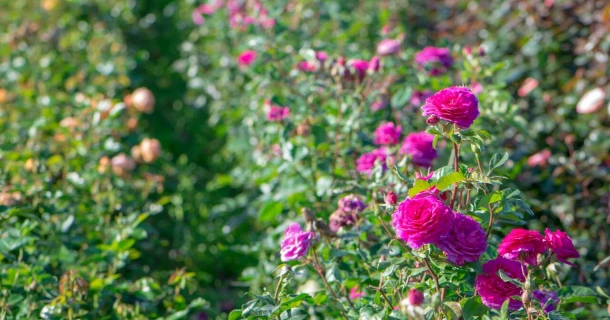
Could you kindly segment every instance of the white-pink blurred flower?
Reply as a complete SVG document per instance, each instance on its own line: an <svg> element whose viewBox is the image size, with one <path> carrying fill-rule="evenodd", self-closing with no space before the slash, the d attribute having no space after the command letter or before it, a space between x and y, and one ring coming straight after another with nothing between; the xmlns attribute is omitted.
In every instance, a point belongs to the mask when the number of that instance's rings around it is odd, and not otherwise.
<svg viewBox="0 0 610 320"><path fill-rule="evenodd" d="M257 56L257 52L256 52L252 50L246 50L241 53L238 57L237 61L239 66L243 67L251 65L256 60Z"/></svg>
<svg viewBox="0 0 610 320"><path fill-rule="evenodd" d="M526 96L532 91L538 87L539 83L537 79L531 77L527 77L529 78L526 78L521 86L518 90L518 94L521 98Z"/></svg>
<svg viewBox="0 0 610 320"><path fill-rule="evenodd" d="M550 150L546 149L543 150L534 154L528 158L528 165L531 167L543 166L547 164L551 156L552 155Z"/></svg>
<svg viewBox="0 0 610 320"><path fill-rule="evenodd" d="M587 114L594 113L598 111L602 108L604 101L606 97L606 92L601 88L595 88L585 93L581 98L578 103L576 107L576 111L581 114Z"/></svg>

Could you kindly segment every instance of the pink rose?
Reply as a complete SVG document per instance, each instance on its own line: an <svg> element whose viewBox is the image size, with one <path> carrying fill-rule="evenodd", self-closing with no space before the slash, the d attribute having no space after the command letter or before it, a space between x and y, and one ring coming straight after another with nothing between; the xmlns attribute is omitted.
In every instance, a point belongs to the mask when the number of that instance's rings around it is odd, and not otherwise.
<svg viewBox="0 0 610 320"><path fill-rule="evenodd" d="M395 54L399 52L401 43L397 40L391 39L383 39L377 46L377 54L381 56L385 56Z"/></svg>
<svg viewBox="0 0 610 320"><path fill-rule="evenodd" d="M264 105L267 110L267 119L268 121L277 122L281 121L285 119L289 116L290 112L290 110L288 107L284 107L272 104L271 101L267 100Z"/></svg>
<svg viewBox="0 0 610 320"><path fill-rule="evenodd" d="M308 72L314 72L318 70L318 63L304 60L299 63L299 68L301 71Z"/></svg>
<svg viewBox="0 0 610 320"><path fill-rule="evenodd" d="M411 156L414 164L418 166L429 167L432 165L433 160L437 158L437 151L433 147L434 136L425 132L420 132L416 133L411 133L406 136L398 153Z"/></svg>
<svg viewBox="0 0 610 320"><path fill-rule="evenodd" d="M513 296L522 296L522 289L518 286L510 282L502 280L498 274L499 269L510 278L525 282L525 277L524 272L525 268L518 262L499 257L483 264L482 268L484 273L476 276L475 283L476 290L481 297L483 303L490 308L499 310L507 299L511 299L507 308L512 311L518 310L522 306L522 302L511 298Z"/></svg>
<svg viewBox="0 0 610 320"><path fill-rule="evenodd" d="M372 73L378 72L381 66L381 65L379 57L375 56L369 61L367 70Z"/></svg>
<svg viewBox="0 0 610 320"><path fill-rule="evenodd" d="M444 204L442 200L435 194L427 192L422 192L412 198L408 198L400 203L398 207L392 216L392 224L398 237L406 242L412 249L417 249L423 245L441 241L447 236L452 224L454 216L451 208Z"/></svg>
<svg viewBox="0 0 610 320"><path fill-rule="evenodd" d="M238 57L238 65L242 67L248 66L252 64L256 60L257 56L257 52L250 50L246 50L241 53Z"/></svg>
<svg viewBox="0 0 610 320"><path fill-rule="evenodd" d="M315 237L315 233L307 231L303 231L301 227L298 223L293 223L285 230L284 234L284 238L281 243L281 260L284 262L297 259L305 256L310 248L311 240Z"/></svg>
<svg viewBox="0 0 610 320"><path fill-rule="evenodd" d="M423 67L431 67L429 74L433 76L443 74L448 71L446 70L453 65L453 59L450 52L449 48L441 48L429 46L416 53L414 59L416 63Z"/></svg>
<svg viewBox="0 0 610 320"><path fill-rule="evenodd" d="M536 153L528 158L527 162L530 167L545 166L552 155L550 150L546 149L545 149L541 151L537 153Z"/></svg>
<svg viewBox="0 0 610 320"><path fill-rule="evenodd" d="M400 139L401 133L401 126L396 126L394 123L388 122L380 124L375 131L374 143L380 145L394 145L398 143Z"/></svg>
<svg viewBox="0 0 610 320"><path fill-rule="evenodd" d="M354 287L350 289L349 298L352 300L356 300L360 298L365 296L365 293L358 290L358 287Z"/></svg>
<svg viewBox="0 0 610 320"><path fill-rule="evenodd" d="M538 80L534 78L529 77L524 80L524 81L521 86L518 90L518 94L521 98L526 96L532 91L537 88L539 84Z"/></svg>
<svg viewBox="0 0 610 320"><path fill-rule="evenodd" d="M392 206L396 204L397 202L397 194L392 191L390 191L385 195L384 200L386 204Z"/></svg>
<svg viewBox="0 0 610 320"><path fill-rule="evenodd" d="M348 61L347 62L347 67L352 71L354 71L357 76L362 80L365 76L369 66L369 62L365 60L359 59L352 59Z"/></svg>
<svg viewBox="0 0 610 320"><path fill-rule="evenodd" d="M558 260L572 266L576 266L566 259L573 258L578 258L580 257L579 253L575 250L572 240L566 233L559 230L552 232L547 228L545 231L545 236L544 241L548 247L556 256Z"/></svg>
<svg viewBox="0 0 610 320"><path fill-rule="evenodd" d="M379 162L384 170L387 169L386 159L388 158L387 150L384 148L379 148L370 152L362 154L356 161L356 169L358 172L370 174L375 166L375 162Z"/></svg>
<svg viewBox="0 0 610 320"><path fill-rule="evenodd" d="M347 212L339 208L330 215L329 220L329 226L331 230L335 232L339 230L340 228L354 225L358 219L357 212Z"/></svg>
<svg viewBox="0 0 610 320"><path fill-rule="evenodd" d="M486 235L485 231L478 222L469 216L459 213L455 213L454 218L446 238L440 241L435 243L445 254L449 260L459 266L467 262L476 262L485 251L487 247Z"/></svg>
<svg viewBox="0 0 610 320"><path fill-rule="evenodd" d="M363 211L366 207L366 206L359 196L352 194L351 194L342 198L338 201L338 205L339 209L343 210L343 211L352 213L353 212L359 212Z"/></svg>
<svg viewBox="0 0 610 320"><path fill-rule="evenodd" d="M470 127L479 115L478 104L478 100L474 94L468 88L464 87L454 86L442 90L436 93L427 99L425 104L422 108L423 112L423 116L434 116L446 121L455 124L461 128L466 129Z"/></svg>
<svg viewBox="0 0 610 320"><path fill-rule="evenodd" d="M530 265L537 265L537 255L546 252L547 247L542 236L538 231L528 230L518 228L512 230L501 242L499 245L498 250L499 255L507 259L522 261Z"/></svg>

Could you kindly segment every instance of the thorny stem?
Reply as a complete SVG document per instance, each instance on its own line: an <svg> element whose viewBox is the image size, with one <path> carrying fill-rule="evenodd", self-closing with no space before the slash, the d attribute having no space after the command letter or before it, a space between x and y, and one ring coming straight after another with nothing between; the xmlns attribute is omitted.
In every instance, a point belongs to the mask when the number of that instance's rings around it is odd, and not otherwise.
<svg viewBox="0 0 610 320"><path fill-rule="evenodd" d="M489 222L486 234L486 241L487 241L490 235L492 228L493 228L494 218L493 213L494 215L494 211L491 206L492 205L488 205L488 209L490 214Z"/></svg>
<svg viewBox="0 0 610 320"><path fill-rule="evenodd" d="M322 279L326 287L329 291L335 300L339 300L339 298L329 284L325 276L321 265L318 259L317 252L315 248L316 247L312 247L315 263L313 266ZM345 319L348 319L344 312L340 311L342 315ZM350 303L351 305L351 300Z"/></svg>
<svg viewBox="0 0 610 320"><path fill-rule="evenodd" d="M273 299L276 304L278 303L278 298L281 287L281 284L284 278L283 273L281 276L280 274L280 279L279 279L275 289L274 296L274 298Z"/></svg>

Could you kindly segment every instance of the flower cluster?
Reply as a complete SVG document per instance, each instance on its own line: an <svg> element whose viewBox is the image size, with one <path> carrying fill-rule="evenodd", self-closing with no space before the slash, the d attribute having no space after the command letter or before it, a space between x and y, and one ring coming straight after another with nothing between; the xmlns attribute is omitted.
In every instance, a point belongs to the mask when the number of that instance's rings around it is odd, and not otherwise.
<svg viewBox="0 0 610 320"><path fill-rule="evenodd" d="M204 15L212 15L221 8L226 7L231 28L244 30L248 25L256 25L265 29L274 28L276 21L268 15L268 10L263 6L261 1L257 0L248 0L246 1L238 0L214 0L210 3L202 4L194 9L192 13L192 20L197 25L202 25L205 21Z"/></svg>
<svg viewBox="0 0 610 320"><path fill-rule="evenodd" d="M416 53L414 58L415 62L421 66L429 69L429 75L434 76L440 75L446 73L448 69L452 66L454 61L449 49L445 48L433 47L429 46Z"/></svg>
<svg viewBox="0 0 610 320"><path fill-rule="evenodd" d="M331 230L336 232L338 230L342 227L350 226L356 223L359 218L359 213L363 211L367 207L359 196L351 194L342 198L338 202L338 209L332 213L329 219L329 226Z"/></svg>

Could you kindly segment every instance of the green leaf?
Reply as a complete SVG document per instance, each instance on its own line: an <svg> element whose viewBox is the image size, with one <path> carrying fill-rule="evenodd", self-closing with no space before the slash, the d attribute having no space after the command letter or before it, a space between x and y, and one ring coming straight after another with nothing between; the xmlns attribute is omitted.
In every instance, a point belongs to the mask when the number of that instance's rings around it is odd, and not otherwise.
<svg viewBox="0 0 610 320"><path fill-rule="evenodd" d="M436 185L436 186L439 191L442 191L455 184L465 180L466 179L464 175L460 172L454 172L450 174L443 177L439 179Z"/></svg>
<svg viewBox="0 0 610 320"><path fill-rule="evenodd" d="M313 303L316 305L321 305L325 303L328 297L328 295L324 292L321 292L317 293L313 300Z"/></svg>
<svg viewBox="0 0 610 320"><path fill-rule="evenodd" d="M260 221L265 222L269 222L274 220L277 216L281 214L284 208L283 203L279 202L269 202L262 207L259 213L259 217Z"/></svg>
<svg viewBox="0 0 610 320"><path fill-rule="evenodd" d="M477 207L480 208L487 207L487 205L495 203L502 200L502 193L499 191L495 191L493 192L483 196L479 202Z"/></svg>
<svg viewBox="0 0 610 320"><path fill-rule="evenodd" d="M501 154L497 153L492 156L492 157L489 163L489 170L487 174L488 175L495 169L503 165L509 158L509 157L508 153L504 153L504 155L499 155Z"/></svg>
<svg viewBox="0 0 610 320"><path fill-rule="evenodd" d="M287 306L290 308L295 308L299 306L303 301L309 303L309 304L313 304L314 300L313 299L309 294L305 293L302 293L298 295L289 299L290 300L282 301L281 304L283 306Z"/></svg>
<svg viewBox="0 0 610 320"><path fill-rule="evenodd" d="M235 310L231 311L228 317L228 320L237 320L242 314L242 310L240 309Z"/></svg>
<svg viewBox="0 0 610 320"><path fill-rule="evenodd" d="M423 191L424 191L432 187L432 186L429 182L424 180L416 179L415 182L414 186L408 190L408 193L409 197L412 197Z"/></svg>
<svg viewBox="0 0 610 320"><path fill-rule="evenodd" d="M595 291L590 288L582 286L566 286L558 290L558 294L563 304L564 303L573 303L577 302L590 303L598 303L598 297Z"/></svg>
<svg viewBox="0 0 610 320"><path fill-rule="evenodd" d="M605 258L594 268L594 271L597 271L599 268L608 263L610 263L610 256L609 256Z"/></svg>
<svg viewBox="0 0 610 320"><path fill-rule="evenodd" d="M478 319L487 312L487 306L483 305L480 296L475 296L475 297L464 299L461 301L463 316L464 320Z"/></svg>
<svg viewBox="0 0 610 320"><path fill-rule="evenodd" d="M569 320L576 319L578 318L574 315L569 313L565 313L556 311L553 311L547 314L550 320Z"/></svg>
<svg viewBox="0 0 610 320"><path fill-rule="evenodd" d="M409 100L412 94L412 88L410 87L406 87L392 95L391 102L392 107L397 108L402 108Z"/></svg>

